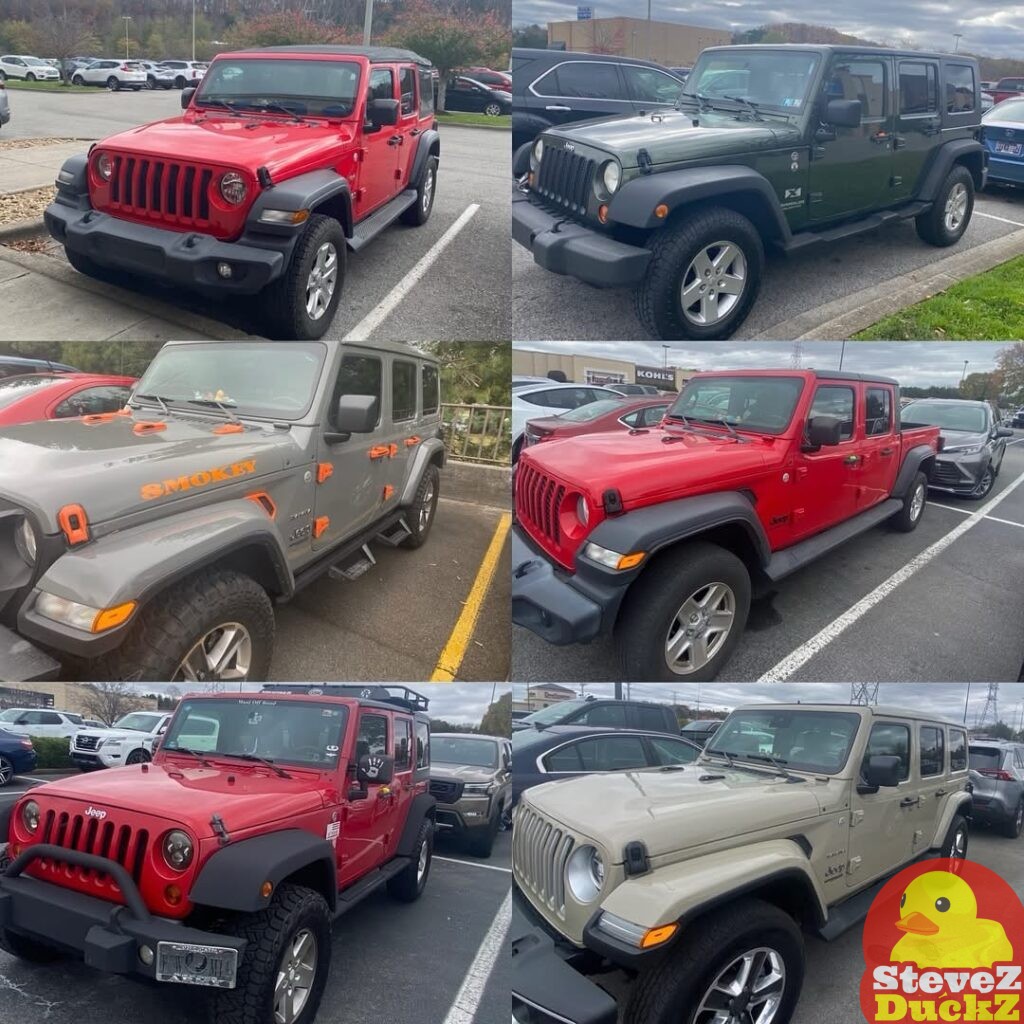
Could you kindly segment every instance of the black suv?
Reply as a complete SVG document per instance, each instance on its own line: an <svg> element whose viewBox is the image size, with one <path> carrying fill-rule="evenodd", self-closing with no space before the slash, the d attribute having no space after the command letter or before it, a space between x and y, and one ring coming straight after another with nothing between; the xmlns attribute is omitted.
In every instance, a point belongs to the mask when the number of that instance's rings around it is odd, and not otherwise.
<svg viewBox="0 0 1024 1024"><path fill-rule="evenodd" d="M647 110L669 108L674 105L684 81L659 64L631 58L579 52L516 48L512 52L512 110L513 152L519 154L513 171L519 176L529 170L529 148L517 153L545 129L586 119L636 114Z"/></svg>
<svg viewBox="0 0 1024 1024"><path fill-rule="evenodd" d="M679 725L673 708L664 704L634 700L619 700L611 698L588 697L575 700L563 701L532 713L521 719L512 721L513 732L529 729L568 724L583 726L594 726L664 732L679 735Z"/></svg>

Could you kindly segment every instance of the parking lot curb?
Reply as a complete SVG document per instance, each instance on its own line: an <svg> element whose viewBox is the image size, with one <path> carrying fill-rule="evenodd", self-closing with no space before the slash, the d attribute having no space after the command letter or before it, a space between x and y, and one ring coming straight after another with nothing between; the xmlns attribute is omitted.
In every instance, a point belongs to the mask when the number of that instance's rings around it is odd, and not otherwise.
<svg viewBox="0 0 1024 1024"><path fill-rule="evenodd" d="M941 258L929 265L889 279L883 283L848 295L779 323L754 336L751 340L845 340L890 315L946 290L960 281L988 270L1024 253L1024 228L966 250Z"/></svg>
<svg viewBox="0 0 1024 1024"><path fill-rule="evenodd" d="M481 129L491 131L496 131L511 132L511 126L478 124L468 123L453 122L446 124L443 120L439 120L438 123L439 128L468 128Z"/></svg>
<svg viewBox="0 0 1024 1024"><path fill-rule="evenodd" d="M38 217L24 219L0 226L0 244L42 233L44 229L43 218Z"/></svg>
<svg viewBox="0 0 1024 1024"><path fill-rule="evenodd" d="M443 482L445 496L454 500L506 510L511 507L511 466L494 466L463 462L450 458L446 463Z"/></svg>

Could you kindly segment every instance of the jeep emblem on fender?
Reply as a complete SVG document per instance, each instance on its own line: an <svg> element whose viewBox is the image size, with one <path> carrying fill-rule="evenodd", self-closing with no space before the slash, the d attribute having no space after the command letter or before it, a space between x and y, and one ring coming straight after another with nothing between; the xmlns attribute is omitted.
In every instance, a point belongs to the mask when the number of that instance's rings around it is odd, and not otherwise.
<svg viewBox="0 0 1024 1024"><path fill-rule="evenodd" d="M89 806L84 812L85 816L95 818L101 820L107 818L107 813L106 811Z"/></svg>

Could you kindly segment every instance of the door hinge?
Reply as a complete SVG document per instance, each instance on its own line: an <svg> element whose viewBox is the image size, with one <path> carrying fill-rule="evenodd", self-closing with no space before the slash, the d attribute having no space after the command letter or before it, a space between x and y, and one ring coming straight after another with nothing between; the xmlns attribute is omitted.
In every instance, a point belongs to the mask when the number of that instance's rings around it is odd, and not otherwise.
<svg viewBox="0 0 1024 1024"><path fill-rule="evenodd" d="M862 862L862 858L858 856L850 859L847 865L847 873L851 875L855 874L860 869Z"/></svg>
<svg viewBox="0 0 1024 1024"><path fill-rule="evenodd" d="M857 826L863 822L865 814L864 810L856 810L851 813L850 822L850 827L852 828Z"/></svg>

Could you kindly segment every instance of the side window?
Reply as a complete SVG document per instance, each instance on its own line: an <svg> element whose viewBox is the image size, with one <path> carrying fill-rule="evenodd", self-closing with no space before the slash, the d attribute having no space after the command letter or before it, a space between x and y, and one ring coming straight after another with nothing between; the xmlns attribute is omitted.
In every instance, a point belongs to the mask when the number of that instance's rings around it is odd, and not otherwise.
<svg viewBox="0 0 1024 1024"><path fill-rule="evenodd" d="M660 708L639 706L634 709L636 715L638 728L659 731L666 729L666 717Z"/></svg>
<svg viewBox="0 0 1024 1024"><path fill-rule="evenodd" d="M682 88L681 82L658 69L624 64L619 66L633 99L641 102L660 103L674 103Z"/></svg>
<svg viewBox="0 0 1024 1024"><path fill-rule="evenodd" d="M439 376L437 367L431 364L422 364L421 395L422 415L435 414L439 407Z"/></svg>
<svg viewBox="0 0 1024 1024"><path fill-rule="evenodd" d="M86 389L70 396L58 405L54 411L55 418L64 418L118 411L124 407L131 392L128 387L107 386Z"/></svg>
<svg viewBox="0 0 1024 1024"><path fill-rule="evenodd" d="M687 743L668 736L662 737L647 737L655 756L655 765L668 765L692 763L701 752Z"/></svg>
<svg viewBox="0 0 1024 1024"><path fill-rule="evenodd" d="M590 403L597 397L590 389L583 387L568 387L541 392L529 399L535 404L542 405L547 407L563 409L574 409Z"/></svg>
<svg viewBox="0 0 1024 1024"><path fill-rule="evenodd" d="M429 748L429 727L428 723L417 720L416 725L416 767L419 769L428 767L430 763Z"/></svg>
<svg viewBox="0 0 1024 1024"><path fill-rule="evenodd" d="M546 772L552 773L563 772L577 772L582 770L582 763L579 751L580 743L571 743L542 757L542 763Z"/></svg>
<svg viewBox="0 0 1024 1024"><path fill-rule="evenodd" d="M938 66L933 63L902 61L899 64L900 115L914 115L938 113Z"/></svg>
<svg viewBox="0 0 1024 1024"><path fill-rule="evenodd" d="M394 79L392 70L388 68L374 68L370 73L367 96L368 100L383 99L394 99Z"/></svg>
<svg viewBox="0 0 1024 1024"><path fill-rule="evenodd" d="M950 758L950 771L961 771L966 769L968 765L968 750L966 734L962 729L949 729Z"/></svg>
<svg viewBox="0 0 1024 1024"><path fill-rule="evenodd" d="M968 65L950 64L946 66L946 112L955 114L973 111L975 107L975 85L974 68Z"/></svg>
<svg viewBox="0 0 1024 1024"><path fill-rule="evenodd" d="M891 432L892 415L891 392L885 388L868 388L866 392L865 405L865 420L867 436L885 435Z"/></svg>
<svg viewBox="0 0 1024 1024"><path fill-rule="evenodd" d="M357 761L365 756L372 755L388 756L389 752L388 737L388 721L386 716L369 713L361 715L356 745L356 755Z"/></svg>
<svg viewBox="0 0 1024 1024"><path fill-rule="evenodd" d="M646 408L642 412L641 422L643 426L658 426L664 417L668 407L667 405L659 405Z"/></svg>
<svg viewBox="0 0 1024 1024"><path fill-rule="evenodd" d="M623 93L616 66L610 63L596 62L570 61L552 69L534 84L533 91L541 97L567 97L622 100L626 98Z"/></svg>
<svg viewBox="0 0 1024 1024"><path fill-rule="evenodd" d="M818 416L830 416L839 419L842 424L840 440L852 439L854 427L854 392L851 387L823 385L817 388L809 415L809 419Z"/></svg>
<svg viewBox="0 0 1024 1024"><path fill-rule="evenodd" d="M589 708L573 719L574 724L593 726L597 726L623 728L627 727L625 706L621 705L604 704Z"/></svg>
<svg viewBox="0 0 1024 1024"><path fill-rule="evenodd" d="M414 418L416 414L416 363L396 359L392 366L392 421L397 422Z"/></svg>
<svg viewBox="0 0 1024 1024"><path fill-rule="evenodd" d="M841 58L833 67L826 83L826 95L828 99L860 100L863 120L883 118L886 113L886 66L881 60Z"/></svg>
<svg viewBox="0 0 1024 1024"><path fill-rule="evenodd" d="M1018 769L1024 769L1024 749L1016 748L1015 752L1014 761L1015 767Z"/></svg>
<svg viewBox="0 0 1024 1024"><path fill-rule="evenodd" d="M864 760L864 765L873 756L885 755L898 757L900 761L900 780L904 781L909 777L910 755L910 728L904 725L878 723L873 726L869 738Z"/></svg>
<svg viewBox="0 0 1024 1024"><path fill-rule="evenodd" d="M922 726L920 732L920 745L919 758L920 774L922 778L942 774L944 770L944 763L945 759L943 731L941 727L927 726Z"/></svg>
<svg viewBox="0 0 1024 1024"><path fill-rule="evenodd" d="M424 69L420 69L418 74L419 80L419 113L421 117L426 117L433 113L434 109L434 92L433 79L429 70Z"/></svg>
<svg viewBox="0 0 1024 1024"><path fill-rule="evenodd" d="M619 771L647 766L647 757L641 737L611 734L582 741L579 745L579 753L584 771L593 772Z"/></svg>
<svg viewBox="0 0 1024 1024"><path fill-rule="evenodd" d="M358 355L345 355L342 360L330 408L331 425L336 427L336 416L338 401L343 395L369 395L377 398L378 408L378 425L380 420L382 389L382 363L379 357Z"/></svg>
<svg viewBox="0 0 1024 1024"><path fill-rule="evenodd" d="M412 739L412 723L407 719L395 719L395 771L408 771L412 766L412 753L411 749Z"/></svg>
<svg viewBox="0 0 1024 1024"><path fill-rule="evenodd" d="M401 66L399 73L399 81L401 104L401 116L407 116L413 114L416 110L416 76L414 70L411 66Z"/></svg>
<svg viewBox="0 0 1024 1024"><path fill-rule="evenodd" d="M620 417L621 422L634 429L638 428L641 424L641 415L644 410L637 410Z"/></svg>

